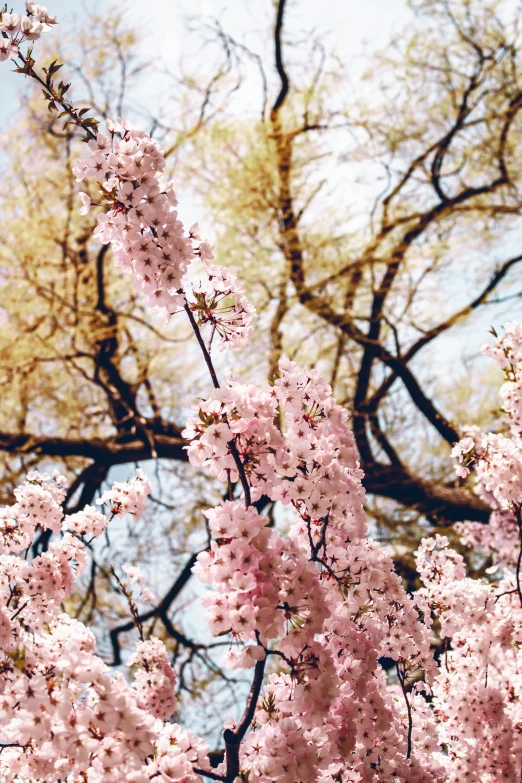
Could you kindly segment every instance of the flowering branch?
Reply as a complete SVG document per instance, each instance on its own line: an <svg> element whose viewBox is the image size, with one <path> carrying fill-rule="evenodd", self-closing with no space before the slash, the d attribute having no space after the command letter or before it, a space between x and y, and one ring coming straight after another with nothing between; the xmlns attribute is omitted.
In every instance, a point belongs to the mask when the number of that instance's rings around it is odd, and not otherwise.
<svg viewBox="0 0 522 783"><path fill-rule="evenodd" d="M54 74L61 68L63 64L57 64L56 60L50 64L48 69L42 68L45 75L44 81L34 69L35 62L30 52L25 56L19 52L18 57L23 66L15 68L15 72L29 76L43 87L44 99L48 101L49 111L57 110L57 104L62 110L58 117L68 116L70 118L63 126L65 131L71 124L81 128L85 131L84 141L95 139L99 123L96 119L83 116L91 109L87 108L77 109L63 97L71 85L61 82L56 88L53 81Z"/></svg>
<svg viewBox="0 0 522 783"><path fill-rule="evenodd" d="M228 498L207 511L209 546L188 563L159 606L141 615L119 578L141 637L129 659L133 677L113 676L95 651L94 634L61 610L87 563L87 545L103 534L114 516L141 516L152 487L141 469L129 482L116 482L96 503L109 509L110 519L92 506L64 515L67 483L63 476L31 473L15 493L15 504L0 511L0 715L5 744L0 755L1 781L73 779L101 783L130 782L198 783L199 776L226 783L242 779L253 783L399 781L516 780L520 770L522 606L512 589L514 569L519 599L522 550L522 327L512 324L489 352L508 369L502 392L509 434L469 435L454 450L462 479L473 465L483 503L489 502L508 560L499 583L467 578L462 556L448 548L446 537L423 539L416 558L424 587L408 595L386 549L368 537L361 469L346 410L338 405L322 375L281 358L273 386L262 387L230 379L220 384L210 354L213 339L223 348L235 348L247 342L253 313L233 275L212 263L213 253L194 225L187 233L177 215L174 187L162 178L166 158L152 137L123 120L107 121L108 134L92 133L87 155L74 166L78 182L93 178L99 185L98 237L113 248L116 263L127 270L150 305L167 320L184 309L212 379L213 392L196 406L184 432L190 462L229 486ZM178 638L166 611L192 572L213 588L202 597L211 634L228 639L205 647L228 646L222 666L255 670L240 723L224 723L225 758L213 769L206 744L176 723L176 679L183 691L183 665L177 675L162 641L144 637L142 622L160 616L168 632ZM2 12L2 52L16 50L24 34L37 35L48 11L28 1L29 22ZM290 162L279 116L288 88L281 56L284 0L278 3L276 28L277 64L282 84L272 115L279 153ZM294 250L292 274L301 299L305 294L289 189L283 219ZM404 753L404 713L379 661L393 660L406 706L408 726ZM287 529L283 532L262 513L262 499L288 507ZM439 667L431 649L433 616L438 618L446 665ZM55 63L48 71L50 104L55 93L64 104L65 85L52 86ZM41 534L55 537L46 552L34 554L34 539ZM116 663L122 663L117 636L128 624L112 631ZM140 570L126 565L125 572L145 590ZM280 666L265 679L267 657L275 656ZM245 497L236 501L230 488L239 480ZM376 349L366 341L368 372ZM82 214L90 208L90 197L84 192ZM190 643L191 657L204 648ZM203 281L190 282L199 267ZM208 347L201 331L210 328ZM477 533L465 527L463 536Z"/></svg>

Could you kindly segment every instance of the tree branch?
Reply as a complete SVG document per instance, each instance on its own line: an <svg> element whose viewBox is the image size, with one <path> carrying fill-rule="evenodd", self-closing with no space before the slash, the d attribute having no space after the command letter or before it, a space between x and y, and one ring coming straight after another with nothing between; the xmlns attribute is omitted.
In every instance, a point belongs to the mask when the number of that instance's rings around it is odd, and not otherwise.
<svg viewBox="0 0 522 783"><path fill-rule="evenodd" d="M192 575L192 569L199 553L195 553L191 556L174 582L157 607L138 615L137 619L139 623L143 623L155 617L159 617L170 635L186 647L195 651L201 647L187 638L173 626L167 615L170 606L186 585ZM113 651L113 657L112 666L119 666L122 662L119 635L132 630L135 626L135 621L131 620L115 628L110 631L110 638Z"/></svg>
<svg viewBox="0 0 522 783"><path fill-rule="evenodd" d="M289 90L290 84L289 79L284 66L282 50L282 38L284 15L286 0L279 0L277 10L275 29L274 33L275 55L275 63L277 72L280 78L281 84L280 90L271 111L271 122L274 123L277 119L278 112L285 102Z"/></svg>
<svg viewBox="0 0 522 783"><path fill-rule="evenodd" d="M266 663L266 658L256 663L254 673L254 677L243 715L238 725L235 730L226 729L223 735L225 743L226 773L226 780L232 783L239 774L240 770L239 757L240 745L253 719L259 696L261 691Z"/></svg>

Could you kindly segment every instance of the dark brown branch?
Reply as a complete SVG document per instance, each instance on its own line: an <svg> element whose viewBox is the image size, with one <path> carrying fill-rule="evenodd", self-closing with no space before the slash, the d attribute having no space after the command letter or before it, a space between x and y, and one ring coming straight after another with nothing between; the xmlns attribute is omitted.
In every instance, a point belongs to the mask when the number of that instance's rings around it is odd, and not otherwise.
<svg viewBox="0 0 522 783"><path fill-rule="evenodd" d="M431 167L432 183L437 195L443 202L447 200L447 196L442 189L441 182L441 172L445 156L449 149L454 138L457 136L464 126L465 120L472 111L474 107L469 105L469 101L471 96L476 90L479 85L484 61L484 57L479 54L479 61L474 72L471 76L468 84L463 93L457 116L452 127L440 143L436 151Z"/></svg>
<svg viewBox="0 0 522 783"><path fill-rule="evenodd" d="M50 106L57 104L69 115L71 123L83 129L86 134L86 139L96 139L97 121L80 115L81 110L76 109L71 103L64 99L65 89L60 91L56 91L53 84L51 72L44 81L34 69L34 62L29 53L26 58L23 54L19 53L18 57L22 63L22 67L15 70L32 78L40 84L44 91L44 96L47 94Z"/></svg>
<svg viewBox="0 0 522 783"><path fill-rule="evenodd" d="M113 465L137 462L150 458L150 448L135 436L124 440L117 437L104 440L100 438L67 438L42 436L29 433L16 433L0 432L0 450L13 454L35 454L40 456L67 457L82 457L106 464ZM154 434L158 458L174 459L186 462L188 458L185 449L187 442L178 434ZM179 432L175 425L170 425L170 429Z"/></svg>
<svg viewBox="0 0 522 783"><path fill-rule="evenodd" d="M399 457L383 431L379 423L378 416L372 413L369 417L369 422L372 435L390 461L392 465L401 466L401 462Z"/></svg>
<svg viewBox="0 0 522 783"><path fill-rule="evenodd" d="M281 82L280 90L271 111L271 120L273 124L277 119L278 112L285 102L289 90L290 84L289 79L284 66L282 50L282 38L284 15L286 0L279 0L277 8L276 22L274 34L275 54L275 63L277 72Z"/></svg>
<svg viewBox="0 0 522 783"><path fill-rule="evenodd" d="M255 666L254 677L247 701L244 713L238 725L235 730L226 729L223 735L225 743L226 773L226 780L232 783L239 774L240 770L239 757L240 745L253 720L258 699L261 691L266 663L266 658L261 661L258 661Z"/></svg>
<svg viewBox="0 0 522 783"><path fill-rule="evenodd" d="M338 327L357 343L367 349L362 361L356 405L361 412L365 410L365 394L369 384L371 363L377 359L392 369L403 382L417 408L447 442L452 444L459 439L459 432L440 412L424 392L413 373L402 358L396 357L377 341L362 332L350 319L348 314L338 313L332 309L326 300L313 296L304 284L301 252L299 248L298 240L292 239L291 253L292 267L292 277L301 303L332 326Z"/></svg>
<svg viewBox="0 0 522 783"><path fill-rule="evenodd" d="M220 386L214 366L209 352L202 337L201 332L188 303L185 302L184 308L203 355L208 370L211 377L214 388L218 389Z"/></svg>
<svg viewBox="0 0 522 783"><path fill-rule="evenodd" d="M370 463L361 458L361 464L365 473L363 484L368 493L390 498L431 518L447 524L468 520L487 524L491 513L491 508L477 496L462 488L446 486L410 473L406 468L395 465L387 465L377 462L372 456Z"/></svg>
<svg viewBox="0 0 522 783"><path fill-rule="evenodd" d="M212 780L223 781L228 780L223 776L213 772L194 767L193 766L193 771L197 774L201 776L206 777Z"/></svg>
<svg viewBox="0 0 522 783"><path fill-rule="evenodd" d="M142 624L155 617L159 617L163 622L168 633L187 648L196 651L200 646L191 641L175 628L166 615L175 598L180 594L192 575L192 569L199 553L195 553L191 556L174 582L157 607L137 615L138 622ZM131 631L135 626L135 621L131 620L115 628L110 631L110 638L113 651L113 660L110 665L117 666L122 664L119 634Z"/></svg>
<svg viewBox="0 0 522 783"><path fill-rule="evenodd" d="M292 163L292 134L283 131L279 115L280 103L272 113L272 137L275 143L279 176L279 210L283 252L290 269L290 276L301 304L328 324L337 328L364 349L355 408L354 429L365 473L365 485L368 491L391 498L431 516L439 517L448 522L466 519L487 522L491 511L479 498L460 488L445 487L412 475L399 464L382 465L373 458L366 433L367 398L373 361L380 361L402 380L414 404L445 440L451 444L459 439L459 432L440 412L425 393L403 357L394 356L380 342L379 326L385 301L404 256L411 245L431 224L460 204L486 193L492 193L507 181L502 175L487 186L465 189L451 199L415 216L413 221L391 251L389 265L381 283L375 293L370 322L370 332L366 335L353 321L351 309L366 261L389 231L385 227L360 264L350 264L349 271L353 278L348 287L348 306L343 313L336 312L326 300L313 294L305 283L303 252L298 230L291 189ZM282 79L282 95L286 98L289 82ZM281 39L279 34L276 44L276 54L281 55ZM390 460L393 453L388 449Z"/></svg>
<svg viewBox="0 0 522 783"><path fill-rule="evenodd" d="M412 738L413 722L411 708L405 685L405 674L404 669L401 669L400 665L397 661L396 667L396 671L407 708L408 721L407 744L407 753L406 757L408 760L411 756L412 744Z"/></svg>
<svg viewBox="0 0 522 783"><path fill-rule="evenodd" d="M95 494L99 489L107 477L111 465L103 462L94 462L81 472L72 483L67 492L64 504L64 509L66 513L71 514L81 510L87 505L91 503ZM69 502L81 486L80 496L74 506L69 507Z"/></svg>
<svg viewBox="0 0 522 783"><path fill-rule="evenodd" d="M96 309L101 312L107 314L109 311L105 302L104 268L104 261L106 253L109 249L109 245L102 245L97 255L96 264L97 294L97 298Z"/></svg>
<svg viewBox="0 0 522 783"><path fill-rule="evenodd" d="M505 277L512 266L522 261L522 255L519 255L504 262L494 273L482 291L467 305L442 322L425 333L403 354L402 359L406 364L410 362L418 352L441 334L448 330L457 323L487 301L488 297ZM396 373L392 372L372 396L369 401L367 407L368 411L374 411L398 377Z"/></svg>
<svg viewBox="0 0 522 783"><path fill-rule="evenodd" d="M519 551L517 559L516 570L515 574L516 578L516 590L522 607L521 569L522 563L522 507L515 503L514 510L519 536Z"/></svg>

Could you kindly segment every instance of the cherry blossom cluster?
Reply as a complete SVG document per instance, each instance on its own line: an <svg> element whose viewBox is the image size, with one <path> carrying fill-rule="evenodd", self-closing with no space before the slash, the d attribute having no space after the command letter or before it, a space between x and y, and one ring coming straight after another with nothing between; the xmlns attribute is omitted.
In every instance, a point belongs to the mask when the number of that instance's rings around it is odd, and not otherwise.
<svg viewBox="0 0 522 783"><path fill-rule="evenodd" d="M141 600L151 605L155 605L158 599L150 589L148 586L145 574L139 566L134 566L130 564L122 564L122 569L129 579L137 585L139 589L139 595ZM128 596L132 599L134 591L132 590ZM127 585L124 586L128 589Z"/></svg>
<svg viewBox="0 0 522 783"><path fill-rule="evenodd" d="M353 438L346 426L347 412L334 403L331 390L318 373L304 371L294 363L284 359L280 363L281 376L272 388L261 389L255 386L234 381L214 391L212 396L193 409L198 415L190 419L183 434L190 442L188 449L189 458L194 465L207 467L219 480L238 480L237 466L227 444L234 442L251 485L253 499L267 494L286 505L292 505L311 520L319 520L327 515L343 517L349 512L353 536L359 537L365 528L365 517L362 505L363 491L360 482L362 474L358 466ZM322 530L312 521L312 536L315 542ZM284 422L284 436L276 423L279 419Z"/></svg>
<svg viewBox="0 0 522 783"><path fill-rule="evenodd" d="M221 349L226 347L235 348L244 347L248 344L253 330L252 321L256 309L248 302L243 289L238 285L236 276L225 268L207 263L203 266L207 275L197 283L192 286L192 297L188 307L196 314L198 326L209 324L211 330L210 345L215 332L219 336Z"/></svg>
<svg viewBox="0 0 522 783"><path fill-rule="evenodd" d="M515 570L518 557L520 541L520 535L512 510L497 510L492 511L488 524L468 521L456 523L454 527L462 544L470 550L477 550L493 558L494 563L490 568L493 574L499 566L504 566L511 570Z"/></svg>
<svg viewBox="0 0 522 783"><path fill-rule="evenodd" d="M360 471L353 439L346 425L346 412L334 402L331 390L318 373L306 371L283 359L275 386L265 390L233 380L200 404L184 435L193 438L187 450L194 465L204 465L221 480L238 482L240 469L234 459L235 451L250 485L253 497L279 501L293 510L294 520L285 536L269 525L267 518L239 499L227 501L206 513L214 540L209 551L199 555L195 570L202 580L217 587L205 600L211 632L218 635L229 632L238 646L227 654L224 665L251 667L266 659L275 661L280 672L270 674L256 713L257 730L245 736L241 768L251 781L281 781L329 779L337 774L361 781L378 772L379 779L438 780L442 767L432 756L432 746L421 729L434 721L427 707L416 725L418 742L412 734L413 751L408 755L408 707L403 694L389 692L385 675L377 660L384 656L395 661L403 677L422 680L427 688L437 672L430 649L430 622L426 598L407 596L385 549L367 539Z"/></svg>
<svg viewBox="0 0 522 783"><path fill-rule="evenodd" d="M27 476L23 485L15 489L16 504L0 509L0 552L19 552L27 548L32 540L39 525L45 520L45 527L57 533L61 530L63 516L61 505L65 497L67 483L65 477L56 472L50 478L47 474L31 471Z"/></svg>
<svg viewBox="0 0 522 783"><path fill-rule="evenodd" d="M141 708L164 721L168 721L172 717L176 707L176 698L175 693L176 675L169 661L168 654L164 644L157 637L138 643L136 650L129 660L127 664L137 666L133 686L139 695L138 704Z"/></svg>
<svg viewBox="0 0 522 783"><path fill-rule="evenodd" d="M457 528L464 543L470 546L477 546L494 556L496 563L514 568L518 557L520 514L522 506L522 325L515 323L505 325L505 335L498 338L493 346L485 346L482 351L494 360L504 371L505 381L499 390L505 416L501 423L502 431L482 433L475 427L469 429L469 434L455 445L451 455L457 460L456 473L464 478L473 471L478 493L493 509L490 522L487 526L471 522L458 523Z"/></svg>
<svg viewBox="0 0 522 783"><path fill-rule="evenodd" d="M218 585L218 592L211 593L202 600L210 608L208 619L210 629L216 635L231 632L233 639L241 645L228 653L224 663L232 667L252 667L257 660L265 659L265 649L271 640L295 631L299 638L294 655L304 658L296 666L305 667L314 647L314 636L321 630L324 619L328 613L319 587L317 570L290 539L281 537L267 527L268 519L259 515L253 507L246 509L241 502L227 502L207 512L210 530L216 537L209 551L199 555L195 571L203 582ZM254 645L243 646L250 640Z"/></svg>
<svg viewBox="0 0 522 783"><path fill-rule="evenodd" d="M137 287L145 293L149 305L160 309L168 319L179 309L187 306L195 313L199 326L209 324L211 331L210 342L216 333L220 339L220 347L236 348L245 345L249 339L254 309L247 301L234 275L222 268L212 264L213 255L211 246L201 238L196 224L186 233L176 210L177 200L172 183L166 183L162 175L166 162L159 145L147 134L123 120L113 122L108 120L108 134L99 133L89 141L90 154L76 163L74 171L78 182L92 177L101 183L100 193L105 207L110 207L98 215L97 235L105 243L111 243L115 254L115 262L133 274ZM201 260L202 280L191 284L186 275L195 258ZM82 214L87 214L92 204L88 193L82 193Z"/></svg>
<svg viewBox="0 0 522 783"><path fill-rule="evenodd" d="M74 167L78 181L97 180L102 197L97 234L112 245L119 265L131 271L140 290L169 316L184 308L201 347L215 390L195 408L184 432L190 461L225 483L229 498L206 512L211 543L198 557L194 570L210 589L204 598L211 633L231 638L224 665L255 670L243 717L224 721L225 760L212 770L206 745L176 723L176 675L163 642L147 637L136 619L141 638L127 662L132 675L112 674L96 652L93 633L62 610L86 564L88 540L103 534L111 520L91 505L69 516L62 511L68 485L62 475L32 472L15 494L15 504L0 511L0 779L5 783L120 783L199 783L201 776L227 783L452 783L518 781L522 768L522 532L521 407L522 327L512 323L489 352L505 371L506 381L501 392L508 424L503 432L485 434L472 429L453 451L462 479L474 471L478 491L495 512L489 534L503 539L494 550L503 557L485 579L469 579L461 555L449 549L443 536L423 540L416 559L423 587L408 595L385 548L368 537L361 472L347 415L320 374L282 359L279 378L265 389L233 379L220 386L209 352L214 335L231 348L246 343L254 314L233 274L212 264L212 250L193 227L186 235L177 215L175 191L163 181L164 157L154 139L121 120L89 142L90 154ZM115 516L142 514L152 485L139 470L131 481L117 483L98 500ZM42 25L55 23L43 8L28 2L28 16ZM3 14L4 40L16 41L18 20ZM42 555L33 544L43 530L56 535ZM125 565L126 575L146 592L142 571ZM206 279L188 283L198 263ZM211 327L208 348L201 338L200 327ZM462 534L472 541L474 528L461 526ZM83 193L85 215L92 203Z"/></svg>
<svg viewBox="0 0 522 783"><path fill-rule="evenodd" d="M16 493L16 503L2 512L2 551L0 558L0 718L1 732L0 779L6 783L21 781L87 780L91 783L116 783L124 779L133 783L151 781L198 780L192 768L210 769L204 745L170 721L176 708L175 677L164 644L156 638L141 641L127 663L136 672L130 683L120 674L114 677L95 651L95 636L85 627L62 612L62 601L70 594L86 563L86 545L82 539L83 534L99 535L109 522L91 506L68 517L61 511L67 485L62 476L32 473ZM43 554L29 559L29 546L35 533L47 530L60 534ZM142 501L133 501L126 506L135 515ZM144 484L141 474L129 486Z"/></svg>
<svg viewBox="0 0 522 783"><path fill-rule="evenodd" d="M482 433L475 427L453 449L452 456L458 460L457 473L461 478L473 474L478 494L493 507L489 525L472 522L460 523L456 526L463 543L473 548L479 547L493 558L493 565L487 569L488 580L468 579L462 557L448 548L448 539L440 536L424 541L417 555L417 566L426 586L421 590L440 626L440 639L444 649L442 662L433 687L433 707L438 719L438 742L447 749L442 761L448 769L448 779L457 783L473 780L496 781L518 779L522 765L522 657L519 652L522 644L522 592L520 566L522 555L522 394L522 325L513 322L505 326L505 335L483 349L505 372L505 382L500 390L505 416L500 432Z"/></svg>
<svg viewBox="0 0 522 783"><path fill-rule="evenodd" d="M516 322L506 323L504 328L505 334L497 340L494 346L487 345L483 346L483 352L492 358L503 370L505 374L505 381L500 390L500 394L512 433L516 437L520 438L522 434L522 325Z"/></svg>
<svg viewBox="0 0 522 783"><path fill-rule="evenodd" d="M110 490L106 490L96 502L100 505L108 505L112 514L118 518L127 514L132 514L137 518L141 516L145 507L146 497L151 493L152 489L149 481L145 473L141 469L137 469L135 475L130 481L120 482L115 482Z"/></svg>
<svg viewBox="0 0 522 783"><path fill-rule="evenodd" d="M504 371L505 381L499 390L511 438L502 433L484 435L476 428L469 428L469 434L455 445L451 455L459 462L456 468L458 475L464 478L471 472L469 466L473 463L485 493L492 492L500 507L509 506L513 499L520 496L521 465L522 421L522 325L513 322L506 324L504 336L498 338L493 346L487 345L482 348L483 353L491 357Z"/></svg>
<svg viewBox="0 0 522 783"><path fill-rule="evenodd" d="M437 744L446 751L438 757L447 770L447 779L453 783L465 783L476 780L492 782L518 779L522 765L522 657L519 652L522 641L522 604L516 589L514 574L506 572L503 578L491 583L466 577L466 570L461 556L449 549L446 536L423 540L417 555L417 566L426 586L419 591L425 597L440 626L440 638L443 650L438 674L432 687L432 708L436 721Z"/></svg>
<svg viewBox="0 0 522 783"><path fill-rule="evenodd" d="M36 41L44 32L57 23L56 17L48 12L47 8L30 0L26 0L27 15L23 16L17 13L0 13L0 62L17 56L19 52L19 46L26 41Z"/></svg>

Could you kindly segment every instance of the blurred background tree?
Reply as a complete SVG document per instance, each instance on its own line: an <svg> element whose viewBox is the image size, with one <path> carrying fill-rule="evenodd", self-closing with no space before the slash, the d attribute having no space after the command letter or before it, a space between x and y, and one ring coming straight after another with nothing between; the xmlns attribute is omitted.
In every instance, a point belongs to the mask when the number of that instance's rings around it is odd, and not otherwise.
<svg viewBox="0 0 522 783"><path fill-rule="evenodd" d="M369 60L362 78L351 77L347 62L314 33L303 38L280 0L273 5L273 19L248 45L230 35L217 18L200 20L190 30L201 64L172 71L155 58L146 60L147 43L117 4L104 14L92 14L64 40L48 43L43 60L65 62L76 105L92 107L98 117L129 115L162 141L183 203L202 215L215 234L217 259L237 272L259 312L253 350L220 368L260 381L274 379L281 354L321 370L349 412L362 462L374 534L392 546L398 569L411 585L416 580L411 553L427 529L446 528L461 520L488 521L488 507L452 474L449 450L467 424L495 425L495 382L483 369L474 347L486 340L488 327L515 317L520 308L522 249L518 236L522 175L518 142L521 130L522 91L518 8L512 2L417 0L411 3L411 24ZM111 568L130 558L147 564L159 597L156 606L142 608L145 626L163 634L183 664L180 688L219 710L234 699L236 683L216 667L209 638L203 640L189 568L208 541L201 509L218 498L221 488L187 465L181 433L190 402L208 388L196 358L191 365L185 327L174 318L168 326L153 318L130 282L113 269L109 251L94 240L95 215L79 217L78 186L70 169L82 145L47 109L37 90L29 92L4 139L5 168L0 187L0 318L0 427L1 493L6 503L20 476L32 468L60 467L71 479L67 511L92 503L108 479L125 477L140 463L155 476L154 508L141 526L124 526L95 553L84 593L75 596L77 614L97 627L108 657L117 665L124 656L126 634L134 632L125 599L119 600ZM148 85L161 84L162 106L146 106ZM274 524L284 525L283 513L270 508ZM479 569L488 564L470 552L471 563Z"/></svg>

